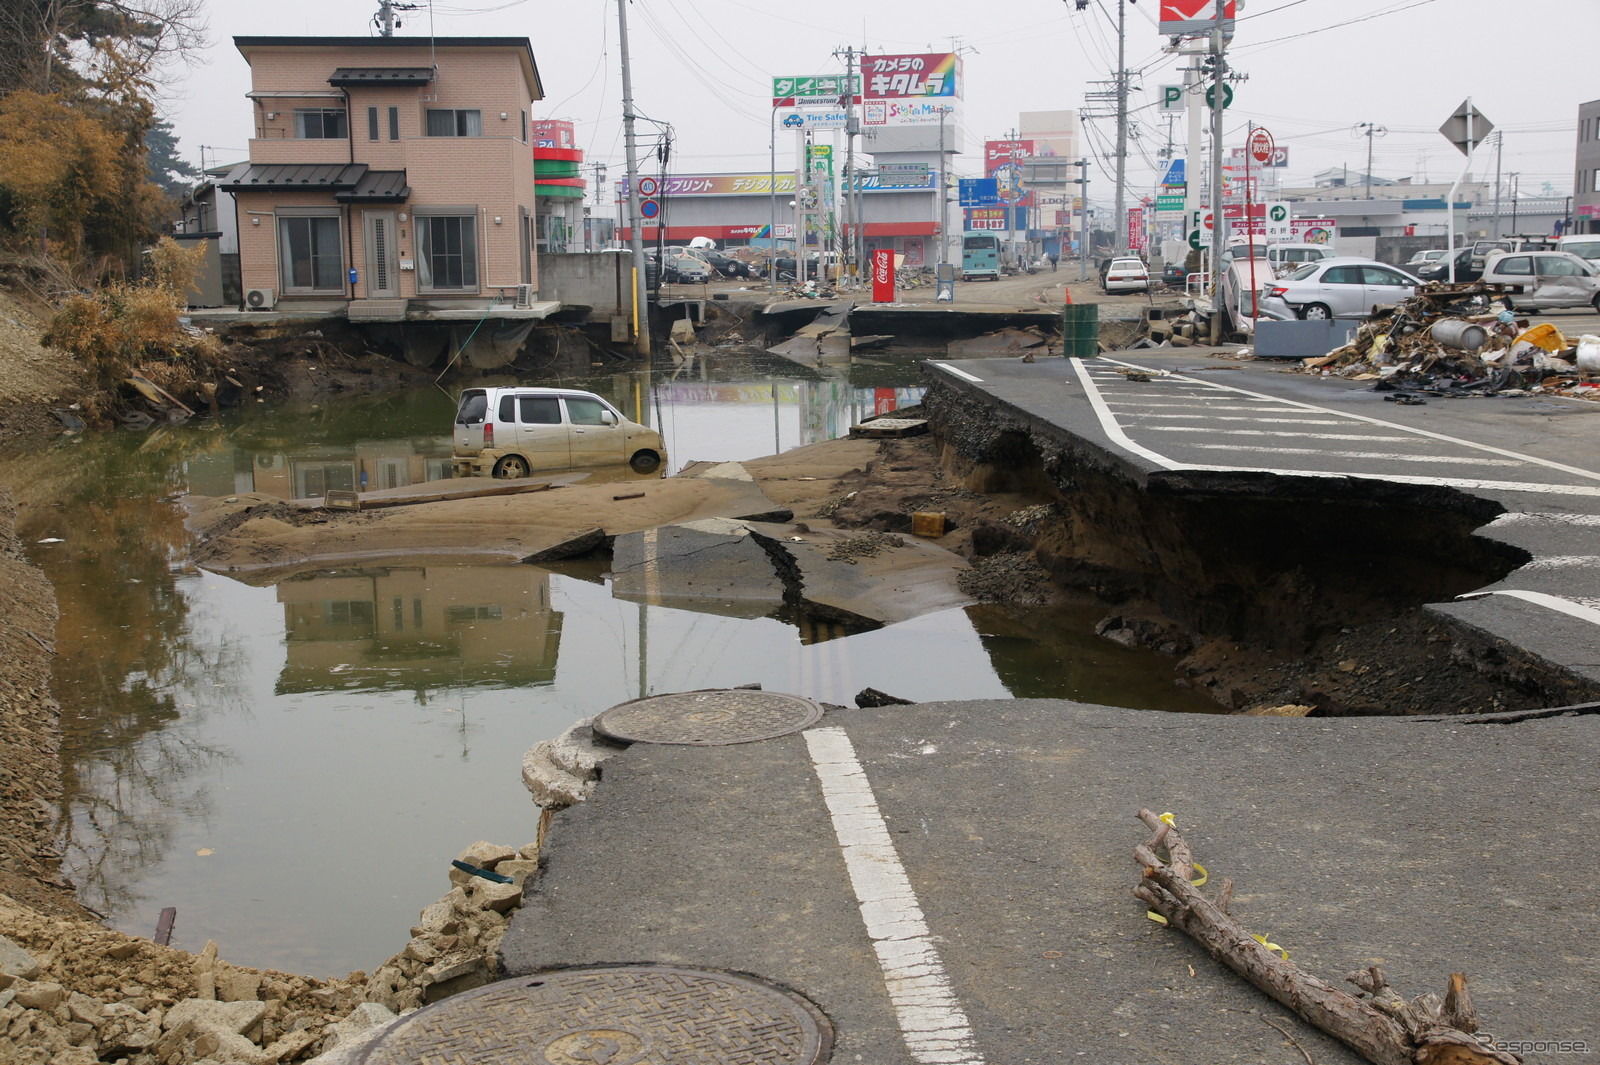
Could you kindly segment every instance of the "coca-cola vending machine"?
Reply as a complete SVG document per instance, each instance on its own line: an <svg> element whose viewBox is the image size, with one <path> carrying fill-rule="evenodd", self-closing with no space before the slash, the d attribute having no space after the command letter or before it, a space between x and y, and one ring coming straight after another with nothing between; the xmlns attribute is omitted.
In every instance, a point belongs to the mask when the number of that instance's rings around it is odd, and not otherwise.
<svg viewBox="0 0 1600 1065"><path fill-rule="evenodd" d="M888 249L873 250L871 258L872 272L872 300L876 303L893 303L895 299L895 268L893 251Z"/></svg>

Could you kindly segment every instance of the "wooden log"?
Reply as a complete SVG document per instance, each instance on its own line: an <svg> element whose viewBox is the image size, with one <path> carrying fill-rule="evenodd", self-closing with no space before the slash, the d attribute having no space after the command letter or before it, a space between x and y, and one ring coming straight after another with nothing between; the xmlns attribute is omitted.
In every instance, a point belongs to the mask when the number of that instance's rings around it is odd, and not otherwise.
<svg viewBox="0 0 1600 1065"><path fill-rule="evenodd" d="M1151 839L1136 847L1133 855L1143 869L1143 879L1133 893L1174 926L1204 946L1214 957L1310 1023L1345 1043L1376 1065L1520 1065L1520 1058L1491 1048L1472 1037L1477 1019L1462 974L1452 974L1446 1006L1431 1011L1421 1000L1408 1004L1389 987L1377 967L1349 978L1373 997L1368 1002L1308 973L1259 942L1236 919L1189 881L1194 858L1179 832L1146 809L1137 816L1154 830ZM1471 1030L1455 1027L1450 1019L1472 1022ZM1167 847L1168 860L1156 854L1162 842ZM1223 891L1230 896L1231 882Z"/></svg>

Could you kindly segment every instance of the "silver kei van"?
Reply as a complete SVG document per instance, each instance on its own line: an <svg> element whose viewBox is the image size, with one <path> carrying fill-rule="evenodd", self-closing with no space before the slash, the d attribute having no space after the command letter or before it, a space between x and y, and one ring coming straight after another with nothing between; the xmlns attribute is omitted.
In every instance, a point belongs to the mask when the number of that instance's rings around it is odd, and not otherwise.
<svg viewBox="0 0 1600 1065"><path fill-rule="evenodd" d="M628 419L601 396L572 388L515 387L467 388L459 399L453 430L453 473L457 476L525 477L535 472L629 465L635 472L646 474L660 469L666 460L665 442L658 432Z"/></svg>

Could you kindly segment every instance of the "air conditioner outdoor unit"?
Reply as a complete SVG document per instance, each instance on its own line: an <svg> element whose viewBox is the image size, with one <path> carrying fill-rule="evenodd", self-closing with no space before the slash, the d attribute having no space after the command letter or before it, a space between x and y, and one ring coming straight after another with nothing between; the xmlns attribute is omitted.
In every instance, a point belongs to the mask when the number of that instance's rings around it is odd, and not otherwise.
<svg viewBox="0 0 1600 1065"><path fill-rule="evenodd" d="M245 303L249 309L269 310L275 306L275 292L271 289L248 289L245 293Z"/></svg>
<svg viewBox="0 0 1600 1065"><path fill-rule="evenodd" d="M516 289L515 307L518 309L526 309L530 308L533 301L534 289L531 284L519 284Z"/></svg>

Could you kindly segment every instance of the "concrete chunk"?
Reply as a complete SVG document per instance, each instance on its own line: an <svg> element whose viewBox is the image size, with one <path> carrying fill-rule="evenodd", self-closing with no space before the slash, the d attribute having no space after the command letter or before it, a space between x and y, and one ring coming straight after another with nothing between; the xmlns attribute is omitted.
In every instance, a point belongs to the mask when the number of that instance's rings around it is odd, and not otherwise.
<svg viewBox="0 0 1600 1065"><path fill-rule="evenodd" d="M192 1022L196 1028L224 1030L240 1034L249 1031L261 1022L268 1008L266 1003L255 1001L224 1002L201 999L191 999L179 1002L169 1009L163 1019L163 1028L170 1031L186 1022Z"/></svg>
<svg viewBox="0 0 1600 1065"><path fill-rule="evenodd" d="M40 973L40 967L37 961L24 949L8 938L0 935L0 973L5 973L24 980L34 980Z"/></svg>

